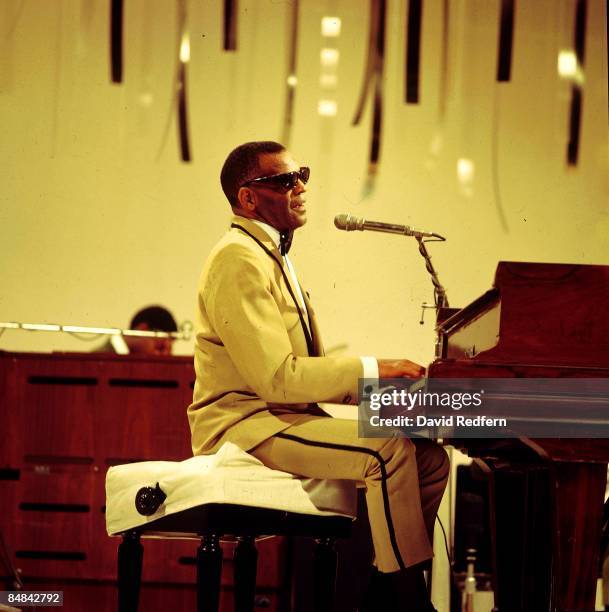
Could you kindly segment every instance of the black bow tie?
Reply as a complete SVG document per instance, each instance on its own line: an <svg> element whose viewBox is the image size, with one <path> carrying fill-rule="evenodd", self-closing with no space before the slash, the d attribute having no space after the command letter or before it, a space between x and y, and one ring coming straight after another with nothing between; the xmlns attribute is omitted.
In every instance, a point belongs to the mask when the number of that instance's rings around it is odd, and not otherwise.
<svg viewBox="0 0 609 612"><path fill-rule="evenodd" d="M280 232L280 243L279 247L281 255L284 256L289 252L291 246L293 235L293 230L289 230Z"/></svg>

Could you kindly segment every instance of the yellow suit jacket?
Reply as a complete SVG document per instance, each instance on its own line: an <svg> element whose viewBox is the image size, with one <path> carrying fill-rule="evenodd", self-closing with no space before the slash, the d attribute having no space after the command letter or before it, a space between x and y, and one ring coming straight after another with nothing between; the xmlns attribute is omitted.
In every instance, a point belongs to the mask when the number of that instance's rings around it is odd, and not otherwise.
<svg viewBox="0 0 609 612"><path fill-rule="evenodd" d="M213 249L204 266L199 283L195 351L196 378L192 404L187 408L194 455L215 452L224 441L231 441L246 451L305 417L314 414L324 414L314 402L352 403L357 397L358 380L363 374L359 357L325 357L311 304L303 293L308 312L303 312L302 322L287 283L291 283L291 277L273 240L257 225L242 217L234 217L231 223L244 229L232 227ZM309 354L303 323L312 337L313 356Z"/></svg>

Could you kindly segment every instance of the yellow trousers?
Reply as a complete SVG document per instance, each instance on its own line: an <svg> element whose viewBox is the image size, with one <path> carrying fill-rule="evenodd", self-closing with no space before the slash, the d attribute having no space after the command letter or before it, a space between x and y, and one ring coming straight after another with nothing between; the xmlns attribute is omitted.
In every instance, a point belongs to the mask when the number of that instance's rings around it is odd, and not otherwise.
<svg viewBox="0 0 609 612"><path fill-rule="evenodd" d="M392 438L358 438L358 421L312 416L266 440L249 452L269 467L309 478L353 480L364 484L375 557L374 565L382 572L393 572L432 558L432 540L435 518L447 482L449 467L447 455L443 448L426 439Z"/></svg>

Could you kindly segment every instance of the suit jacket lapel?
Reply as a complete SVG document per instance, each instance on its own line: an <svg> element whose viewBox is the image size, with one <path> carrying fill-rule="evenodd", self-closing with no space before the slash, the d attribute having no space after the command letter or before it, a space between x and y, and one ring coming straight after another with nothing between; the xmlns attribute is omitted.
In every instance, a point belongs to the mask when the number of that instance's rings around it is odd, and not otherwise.
<svg viewBox="0 0 609 612"><path fill-rule="evenodd" d="M235 215L231 220L231 224L237 225L242 227L250 234L262 243L273 255L277 260L279 264L283 267L284 263L278 247L270 236L259 226L247 218Z"/></svg>
<svg viewBox="0 0 609 612"><path fill-rule="evenodd" d="M248 219L235 215L231 221L232 225L240 226L262 243L272 255L283 270L284 281L288 283L296 300L298 295L297 289L294 285L290 271L283 257L280 253L278 245L276 245L271 237L259 226ZM306 327L313 344L313 352L317 355L324 354L318 350L323 351L323 347L317 345L318 334L313 321L312 309L305 292L301 290L306 307L306 312L303 312L303 322ZM287 292L286 299L292 301L292 296ZM302 305L298 302L297 307L302 310Z"/></svg>
<svg viewBox="0 0 609 612"><path fill-rule="evenodd" d="M324 349L314 310L312 307L308 293L302 291L303 297L307 309L308 317L307 324L308 322L309 329L312 336L315 356L324 356Z"/></svg>

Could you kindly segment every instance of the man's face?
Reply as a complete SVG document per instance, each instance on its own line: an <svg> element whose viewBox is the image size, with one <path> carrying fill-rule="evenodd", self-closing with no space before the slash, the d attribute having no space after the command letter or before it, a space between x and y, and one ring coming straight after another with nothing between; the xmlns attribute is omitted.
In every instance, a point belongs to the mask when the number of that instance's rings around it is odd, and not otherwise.
<svg viewBox="0 0 609 612"><path fill-rule="evenodd" d="M129 336L125 336L125 340L129 348L130 354L141 354L164 356L172 355L172 347L174 340L171 338L164 338ZM136 330L151 331L147 323L140 323L135 328Z"/></svg>
<svg viewBox="0 0 609 612"><path fill-rule="evenodd" d="M295 187L287 191L275 185L264 183L250 183L242 189L249 189L251 193L249 194L255 206L254 216L281 231L293 230L303 226L307 221L304 195L306 188L299 179ZM299 170L299 166L288 151L277 153L260 155L259 160L260 171L258 177L265 177Z"/></svg>

